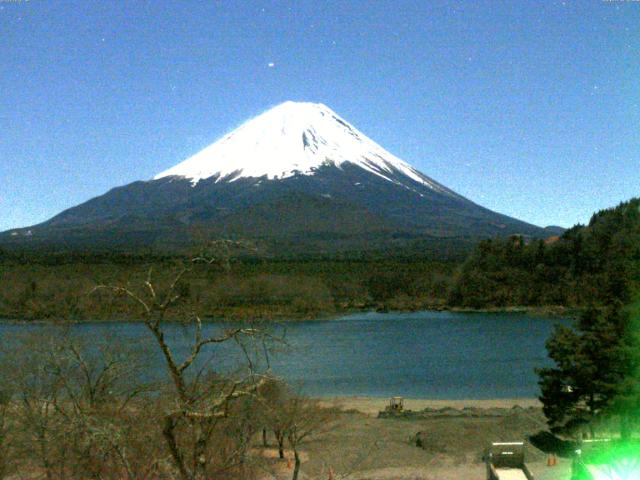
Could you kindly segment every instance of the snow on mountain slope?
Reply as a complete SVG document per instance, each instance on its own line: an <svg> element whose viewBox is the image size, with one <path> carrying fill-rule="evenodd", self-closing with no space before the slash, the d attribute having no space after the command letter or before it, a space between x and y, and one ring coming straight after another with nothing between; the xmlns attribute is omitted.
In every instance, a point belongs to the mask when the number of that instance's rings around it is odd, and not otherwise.
<svg viewBox="0 0 640 480"><path fill-rule="evenodd" d="M455 196L453 192L422 174L410 165L387 151L355 128L323 104L288 101L273 108L248 121L218 141L173 167L155 176L154 180L173 175L190 179L193 185L204 179L216 177L216 182L225 181L231 182L244 177L279 179L290 177L296 174L311 175L323 165L334 165L339 168L345 161L354 164L386 180L413 189L403 183L401 175L436 191Z"/></svg>

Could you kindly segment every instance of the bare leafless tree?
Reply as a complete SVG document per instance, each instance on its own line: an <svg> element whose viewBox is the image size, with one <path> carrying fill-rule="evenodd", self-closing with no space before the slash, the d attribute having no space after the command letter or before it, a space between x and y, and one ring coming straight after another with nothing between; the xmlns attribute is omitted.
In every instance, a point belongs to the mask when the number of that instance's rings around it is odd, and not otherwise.
<svg viewBox="0 0 640 480"><path fill-rule="evenodd" d="M121 343L102 338L89 340L58 329L47 328L43 331L30 333L14 339L10 347L4 348L2 354L2 384L0 388L9 392L5 408L11 412L10 453L3 452L3 459L24 470L40 472L48 479L64 478L141 479L156 476L157 470L151 459L158 457L151 453L153 442L148 445L138 440L146 435L149 441L148 426L143 425L141 412L148 412L151 397L141 395L148 391L146 384L140 381L141 366L137 361L136 351L129 350Z"/></svg>
<svg viewBox="0 0 640 480"><path fill-rule="evenodd" d="M18 457L25 458L30 457L32 465L43 472L47 479L59 478L66 469L66 451L61 442L65 437L64 432L66 426L56 412L56 407L62 396L62 391L57 374L54 360L57 353L53 338L49 335L37 335L33 334L14 339L11 345L4 345L2 378L4 386L13 393L13 408L20 434L13 439L15 447L19 450Z"/></svg>
<svg viewBox="0 0 640 480"><path fill-rule="evenodd" d="M152 387L141 378L144 374L147 358L139 351L123 346L122 341L111 338L91 338L74 336L67 339L58 353L56 360L57 373L65 400L56 404L57 412L72 430L71 438L78 439L67 448L74 454L74 467L80 475L92 478L126 478L130 480L145 478L157 472L154 460L149 461L153 447L145 448L140 443L133 445L140 436L149 438L149 433L139 429L143 415L148 411L152 399L146 395ZM140 455L147 460L140 461Z"/></svg>
<svg viewBox="0 0 640 480"><path fill-rule="evenodd" d="M268 377L260 388L260 396L261 400L260 409L261 422L263 426L263 446L266 446L266 429L272 432L277 443L279 458L284 460L284 448L289 422L287 407L287 403L292 394L289 386L280 379L273 377Z"/></svg>
<svg viewBox="0 0 640 480"><path fill-rule="evenodd" d="M311 435L319 433L322 429L327 429L332 417L331 411L320 407L317 401L298 395L293 395L288 400L285 407L286 417L288 418L287 435L287 440L294 454L294 462L293 480L297 480L301 468L300 448L307 440Z"/></svg>
<svg viewBox="0 0 640 480"><path fill-rule="evenodd" d="M199 480L241 462L243 455L233 449L229 458L223 458L223 450L212 444L221 419L227 418L231 409L231 403L245 397L255 395L265 378L257 374L246 344L246 339L263 340L263 331L253 326L236 326L212 333L206 333L200 316L188 305L186 279L195 268L201 266L229 268L229 252L237 246L236 242L222 241L214 244L217 255L203 254L194 258L179 268L173 279L163 286L153 280L153 270L149 270L147 278L141 289L115 285L99 285L94 290L108 290L121 295L138 305L141 318L161 354L172 384L172 400L164 412L162 433L173 463L181 480ZM236 342L246 359L246 371L244 375L234 378L221 375L206 375L216 371L216 365L196 368L206 349L227 342ZM187 355L179 359L167 340L166 321L169 312L175 308L183 309L186 318L184 322L192 327L193 335Z"/></svg>

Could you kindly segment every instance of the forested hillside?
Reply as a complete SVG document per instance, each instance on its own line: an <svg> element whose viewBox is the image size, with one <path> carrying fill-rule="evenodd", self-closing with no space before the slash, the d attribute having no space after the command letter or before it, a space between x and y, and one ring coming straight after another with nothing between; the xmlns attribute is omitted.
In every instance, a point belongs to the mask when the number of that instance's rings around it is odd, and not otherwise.
<svg viewBox="0 0 640 480"><path fill-rule="evenodd" d="M358 309L419 309L443 307L456 264L411 257L402 258L320 259L267 259L240 257L232 260L227 270L217 265L197 265L179 287L187 308L197 306L197 311L206 316L281 318L313 318ZM130 319L133 315L119 302L113 302L111 298L104 298L105 292L91 292L96 285L128 285L135 289L144 289L149 271L154 280L161 283L168 281L187 263L189 257L121 254L37 254L4 255L0 254L0 318L33 319Z"/></svg>
<svg viewBox="0 0 640 480"><path fill-rule="evenodd" d="M449 305L477 308L513 306L536 306L559 305L573 307L608 304L613 298L627 304L640 285L640 199L635 198L614 208L603 210L593 215L587 226L578 225L567 231L559 238L527 243L522 237L514 237L504 240L488 240L481 242L457 272L449 298Z"/></svg>
<svg viewBox="0 0 640 480"><path fill-rule="evenodd" d="M480 242L463 263L436 260L431 251L416 252L412 250L401 255L363 253L349 257L328 256L320 257L266 258L257 254L233 256L229 270L200 265L181 288L183 295L205 315L239 318L253 317L312 318L358 309L397 309L458 308L487 309L517 306L579 308L609 304L614 299L626 304L640 288L640 199L633 199L616 207L596 213L587 226L577 225L560 236L543 241L517 236ZM111 301L89 293L97 284L125 284L142 287L150 270L155 279L171 278L191 256L153 253L81 252L70 253L0 251L0 317L28 319L62 318L91 319L119 319L129 317L129 313L114 307Z"/></svg>

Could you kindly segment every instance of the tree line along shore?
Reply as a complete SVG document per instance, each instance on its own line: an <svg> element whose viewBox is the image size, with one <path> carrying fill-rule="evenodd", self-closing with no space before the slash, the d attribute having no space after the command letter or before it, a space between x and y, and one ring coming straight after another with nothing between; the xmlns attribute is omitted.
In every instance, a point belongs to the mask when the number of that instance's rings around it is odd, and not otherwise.
<svg viewBox="0 0 640 480"><path fill-rule="evenodd" d="M542 240L534 240L518 236L502 239L483 240L461 260L443 261L413 253L409 255L361 254L339 258L320 257L264 258L241 251L228 262L229 269L211 265L197 266L189 280L180 284L180 294L197 305L203 317L239 319L249 318L304 319L322 318L357 310L399 310L438 309L500 311L524 310L544 314L572 314L590 306L605 305L615 298L627 303L638 290L640 274L640 240L639 199L594 214L588 225L577 225L558 237ZM152 272L156 282L167 282L194 253L172 254L157 253L16 251L0 249L0 318L25 320L67 319L82 320L132 320L132 310L92 291L99 284L140 284Z"/></svg>

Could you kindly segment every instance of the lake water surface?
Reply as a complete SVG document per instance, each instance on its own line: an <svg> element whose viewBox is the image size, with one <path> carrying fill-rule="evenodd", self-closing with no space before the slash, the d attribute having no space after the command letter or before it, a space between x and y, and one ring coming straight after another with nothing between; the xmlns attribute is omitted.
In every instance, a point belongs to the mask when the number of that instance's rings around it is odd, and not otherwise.
<svg viewBox="0 0 640 480"><path fill-rule="evenodd" d="M274 372L313 396L400 396L440 399L469 399L535 397L539 394L534 368L549 365L544 345L555 324L570 324L569 320L534 317L524 314L460 313L424 311L412 313L361 313L325 321L287 322L274 328L274 334L286 337L287 346L283 351L270 354L271 366ZM149 335L141 323L83 323L73 328L81 335L111 335L112 341L127 340L142 343ZM169 339L179 356L186 354L191 332L178 325L167 325ZM0 324L0 338L6 342L19 332L50 327L40 325L6 324ZM230 359L239 359L237 346L227 345L214 353L214 363L229 366ZM207 325L208 330L221 329L221 325Z"/></svg>

